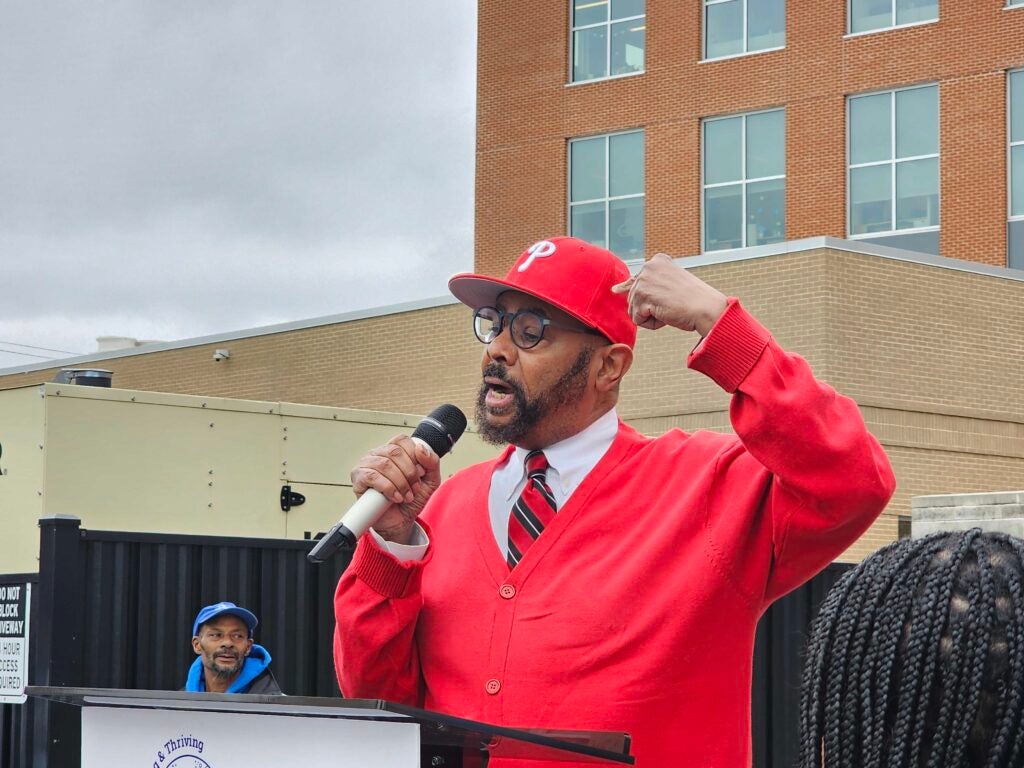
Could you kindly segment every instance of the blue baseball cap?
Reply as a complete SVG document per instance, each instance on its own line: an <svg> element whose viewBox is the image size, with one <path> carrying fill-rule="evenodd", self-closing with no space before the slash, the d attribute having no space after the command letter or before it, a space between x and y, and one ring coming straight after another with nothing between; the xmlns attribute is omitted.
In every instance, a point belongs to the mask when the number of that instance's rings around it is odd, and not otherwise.
<svg viewBox="0 0 1024 768"><path fill-rule="evenodd" d="M258 619L252 612L229 601L226 601L207 606L200 610L193 625L193 636L197 636L201 625L223 615L233 615L243 620L247 626L251 638L255 628L258 624Z"/></svg>

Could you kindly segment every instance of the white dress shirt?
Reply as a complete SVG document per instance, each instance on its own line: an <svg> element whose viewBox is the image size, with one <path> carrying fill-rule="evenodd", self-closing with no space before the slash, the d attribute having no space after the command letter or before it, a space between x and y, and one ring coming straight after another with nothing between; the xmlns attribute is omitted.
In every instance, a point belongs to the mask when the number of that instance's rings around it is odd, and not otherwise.
<svg viewBox="0 0 1024 768"><path fill-rule="evenodd" d="M560 509L610 447L618 431L618 414L614 407L582 431L564 440L547 447L543 451L549 465L546 478ZM529 451L516 446L505 462L497 467L492 474L488 498L489 513L495 540L501 553L507 557L508 539L508 519L514 504L526 483L524 460ZM386 541L371 529L372 534L380 545L401 561L420 560L425 554L429 540L422 528L416 525L410 544L404 545Z"/></svg>

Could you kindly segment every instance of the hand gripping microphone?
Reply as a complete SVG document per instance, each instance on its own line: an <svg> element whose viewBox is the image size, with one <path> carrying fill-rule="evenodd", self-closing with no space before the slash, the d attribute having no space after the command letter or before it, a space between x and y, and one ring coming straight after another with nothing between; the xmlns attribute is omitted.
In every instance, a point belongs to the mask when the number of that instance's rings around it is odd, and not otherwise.
<svg viewBox="0 0 1024 768"><path fill-rule="evenodd" d="M393 502L375 489L366 490L341 518L307 555L307 559L315 563L321 563L327 560L342 546L354 547L357 541L377 520ZM446 455L461 436L467 424L466 416L455 405L443 404L436 408L418 424L411 437L440 457Z"/></svg>

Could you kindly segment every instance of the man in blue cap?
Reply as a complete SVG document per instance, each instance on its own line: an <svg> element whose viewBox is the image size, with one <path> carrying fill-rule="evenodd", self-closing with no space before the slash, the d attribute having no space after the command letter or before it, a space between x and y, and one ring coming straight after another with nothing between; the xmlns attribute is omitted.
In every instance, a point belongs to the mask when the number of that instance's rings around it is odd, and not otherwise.
<svg viewBox="0 0 1024 768"><path fill-rule="evenodd" d="M240 693L278 695L282 692L270 669L271 656L265 648L253 642L252 635L259 621L253 613L231 602L227 601L204 607L194 621L192 644L197 657L189 670L185 690L191 692Z"/></svg>

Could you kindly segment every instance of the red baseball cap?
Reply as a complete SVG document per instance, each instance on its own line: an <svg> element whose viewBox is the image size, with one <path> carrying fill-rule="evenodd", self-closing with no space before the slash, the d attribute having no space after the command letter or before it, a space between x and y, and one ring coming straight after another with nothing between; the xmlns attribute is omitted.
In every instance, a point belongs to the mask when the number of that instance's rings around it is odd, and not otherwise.
<svg viewBox="0 0 1024 768"><path fill-rule="evenodd" d="M522 253L503 280L473 273L460 273L450 279L448 285L451 292L458 300L474 309L495 304L500 293L511 290L523 292L562 310L589 327L599 331L614 343L623 343L633 348L638 330L628 311L628 293L613 293L611 287L630 278L630 272L622 260L609 251L573 237L553 237L533 244Z"/></svg>

